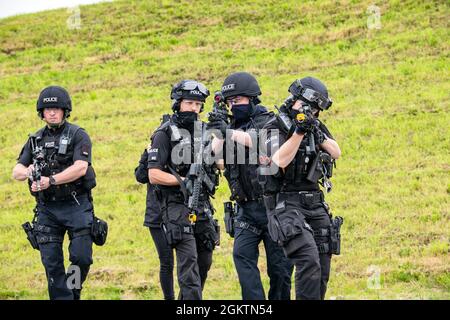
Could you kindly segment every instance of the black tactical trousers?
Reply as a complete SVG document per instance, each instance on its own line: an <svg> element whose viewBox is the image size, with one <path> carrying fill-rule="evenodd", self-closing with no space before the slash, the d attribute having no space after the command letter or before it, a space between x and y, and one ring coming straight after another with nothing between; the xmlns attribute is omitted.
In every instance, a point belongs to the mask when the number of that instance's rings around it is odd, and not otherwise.
<svg viewBox="0 0 450 320"><path fill-rule="evenodd" d="M198 265L197 261L198 257L196 249L195 237L191 234L185 234L182 241L179 242L175 247L177 263L177 270L178 282L180 289L178 300L201 300L202 298L201 282L200 278Z"/></svg>
<svg viewBox="0 0 450 320"><path fill-rule="evenodd" d="M168 245L161 227L150 227L149 229L157 250L160 262L160 281L165 301L166 300L173 300L175 299L173 281L174 257L172 247ZM198 241L196 237L197 261L201 283L201 287L203 291L207 276L207 275L212 263L212 256L213 252L204 248L198 244Z"/></svg>
<svg viewBox="0 0 450 320"><path fill-rule="evenodd" d="M267 230L267 216L265 207L262 201L249 201L241 206L237 218L240 221L244 221L262 231L259 235L248 229L236 227L235 230L233 256L241 287L243 300L265 300L265 295L258 266L259 250L259 243L263 241L266 253L267 261L267 270L270 281L270 287L268 297L271 300L288 300L290 296L292 266L289 260L285 257L281 248L271 239Z"/></svg>
<svg viewBox="0 0 450 320"><path fill-rule="evenodd" d="M203 290L206 282L208 272L212 264L213 248L207 248L204 243L204 237L205 228L202 226L210 225L208 221L202 220L202 221L196 221L194 236L196 240L197 257L197 261L198 265L202 291Z"/></svg>
<svg viewBox="0 0 450 320"><path fill-rule="evenodd" d="M39 203L37 208L38 212L37 223L40 227L37 232L37 235L42 262L45 268L48 282L49 299L64 299L68 300L75 299L80 299L82 285L86 278L89 271L90 266L93 262L92 257L92 238L90 234L86 234L91 227L93 219L93 206L87 195L79 195L77 198L79 204L74 200ZM71 239L69 246L69 258L71 265L67 273L65 269L62 245L64 236L67 230ZM86 231L83 235L77 236L77 232L81 234Z"/></svg>
<svg viewBox="0 0 450 320"><path fill-rule="evenodd" d="M201 281L199 272L198 259L196 240L194 236L193 229L188 219L188 208L182 203L178 202L178 198L173 201L166 198L160 202L160 206L163 220L167 232L165 234L168 244L175 249L177 262L177 270L178 282L180 290L179 297L180 300L202 300L202 295Z"/></svg>
<svg viewBox="0 0 450 320"><path fill-rule="evenodd" d="M327 229L330 225L331 220L329 215L323 204L317 204L306 207L298 202L285 201L285 213L279 213L278 219L281 225L283 224L283 215L291 214L295 220L289 221L287 224L298 226L298 233L291 239L283 244L283 249L286 255L296 267L295 279L296 295L296 299L305 300L318 299L324 299L330 274L331 253L319 253L318 246L319 244L328 242L328 237L314 236L314 231L322 229Z"/></svg>
<svg viewBox="0 0 450 320"><path fill-rule="evenodd" d="M175 300L174 289L173 272L174 266L174 262L173 249L168 245L163 232L160 227L150 227L149 229L156 248L158 253L160 264L160 282L164 297L165 300Z"/></svg>

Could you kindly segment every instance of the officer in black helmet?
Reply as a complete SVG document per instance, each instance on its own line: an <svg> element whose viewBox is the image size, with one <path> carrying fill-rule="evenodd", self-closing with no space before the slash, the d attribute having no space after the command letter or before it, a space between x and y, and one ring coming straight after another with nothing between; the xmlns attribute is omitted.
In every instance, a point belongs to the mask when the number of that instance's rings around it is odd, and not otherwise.
<svg viewBox="0 0 450 320"><path fill-rule="evenodd" d="M206 276L212 262L212 252L218 241L217 222L212 217L214 210L210 201L210 196L215 192L204 189L199 201L199 205L194 214L187 205L190 194L189 181L189 174L191 166L194 162L194 155L198 147L198 131L206 130L202 122L198 120L198 115L203 109L204 102L209 95L209 91L202 83L192 80L184 80L173 86L171 93L173 114L170 119L159 127L152 136L150 148L148 152L148 170L149 182L155 186L155 190L162 216L162 222L161 226L167 242L176 252L178 281L180 289L179 298L185 300L197 300L202 299L202 288L205 284ZM203 167L215 186L218 182L218 170L214 163Z"/></svg>
<svg viewBox="0 0 450 320"><path fill-rule="evenodd" d="M93 206L91 194L91 190L95 185L95 175L91 165L91 141L85 130L67 121L70 115L72 108L70 96L64 88L57 86L51 86L46 88L41 92L37 102L37 113L47 125L31 136L22 149L16 165L13 170L13 177L20 181L29 180L30 191L36 197L37 203L35 210L34 228L33 233L36 244L35 248L40 251L41 259L46 271L50 299L80 299L81 287L87 276L92 261L92 244L91 229L93 222ZM67 272L64 267L64 260L62 247L64 235L68 231L70 241L69 250L69 259L72 264ZM33 161L40 161L42 171L33 165Z"/></svg>
<svg viewBox="0 0 450 320"><path fill-rule="evenodd" d="M269 161L281 168L276 175L261 175L260 180L264 189L265 201L269 217L269 231L272 239L281 245L286 255L296 267L295 283L297 299L324 299L329 278L331 254L340 254L340 236L339 232L342 221L341 217L332 218L319 185L321 184L326 191L331 191L331 178L334 161L341 153L339 146L328 129L318 118L320 112L329 108L332 103L325 85L317 79L310 76L294 81L289 88L290 95L281 107L278 116L266 124L264 128L270 131L266 144Z"/></svg>
<svg viewBox="0 0 450 320"><path fill-rule="evenodd" d="M267 257L267 269L270 280L270 287L268 298L272 300L289 299L290 295L290 274L291 264L285 257L280 247L270 238L267 228L267 217L262 196L262 190L257 180L258 158L258 138L259 130L269 121L274 118L273 113L267 111L265 107L259 105L260 101L261 90L255 77L245 72L238 72L232 74L225 79L222 88L223 98L231 109L233 119L229 127L224 120L218 119L209 123L207 128L218 130L222 138L226 137L225 150L225 176L228 181L231 192L231 199L236 204L226 204L225 208L233 208L231 214L226 214L227 219L225 223L234 239L233 257L239 278L243 300L259 300L266 299L258 267L259 245L262 240L264 244ZM214 152L223 149L223 145L214 140Z"/></svg>

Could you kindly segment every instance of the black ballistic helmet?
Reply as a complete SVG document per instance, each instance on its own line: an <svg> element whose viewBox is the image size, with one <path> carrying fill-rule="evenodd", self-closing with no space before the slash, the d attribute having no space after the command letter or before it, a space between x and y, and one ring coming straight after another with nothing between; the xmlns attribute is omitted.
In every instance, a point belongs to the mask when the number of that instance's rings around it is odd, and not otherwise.
<svg viewBox="0 0 450 320"><path fill-rule="evenodd" d="M197 81L193 80L183 80L173 86L171 92L170 97L173 101L172 108L174 112L179 111L180 102L184 99L194 100L198 101L205 102L206 98L210 95L209 90L201 83ZM203 105L201 110L203 112Z"/></svg>
<svg viewBox="0 0 450 320"><path fill-rule="evenodd" d="M60 108L70 113L72 109L71 99L69 94L66 89L59 86L49 86L42 90L37 101L37 111L42 112L46 108Z"/></svg>
<svg viewBox="0 0 450 320"><path fill-rule="evenodd" d="M319 79L312 77L303 77L305 78L295 80L290 86L288 90L295 99L299 99L308 103L317 108L321 110L326 110L330 108L332 104L332 100L328 96L328 91L326 87Z"/></svg>
<svg viewBox="0 0 450 320"><path fill-rule="evenodd" d="M236 96L243 96L250 97L253 103L256 104L261 103L258 97L262 94L258 82L254 76L246 72L237 72L228 76L225 80L222 86L222 94L225 99Z"/></svg>

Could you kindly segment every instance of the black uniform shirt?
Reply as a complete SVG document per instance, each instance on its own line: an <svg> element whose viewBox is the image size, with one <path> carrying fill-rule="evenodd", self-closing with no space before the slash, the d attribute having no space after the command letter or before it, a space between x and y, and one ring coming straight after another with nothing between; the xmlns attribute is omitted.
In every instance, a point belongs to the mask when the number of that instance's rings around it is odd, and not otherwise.
<svg viewBox="0 0 450 320"><path fill-rule="evenodd" d="M164 171L168 171L168 166L171 149L170 138L165 132L161 131L157 131L154 135L152 139L151 147L148 151L148 169L156 168Z"/></svg>

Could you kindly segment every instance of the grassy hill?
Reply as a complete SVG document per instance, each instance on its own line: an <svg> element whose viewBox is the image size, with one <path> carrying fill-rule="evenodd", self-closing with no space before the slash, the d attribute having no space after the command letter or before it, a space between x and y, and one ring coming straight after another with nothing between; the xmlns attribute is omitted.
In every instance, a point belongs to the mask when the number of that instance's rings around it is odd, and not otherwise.
<svg viewBox="0 0 450 320"><path fill-rule="evenodd" d="M39 91L47 85L59 84L71 91L74 108L71 119L89 132L94 144L93 161L98 177L98 186L94 191L96 213L110 223L110 234L106 247L94 247L94 263L84 289L84 299L161 299L162 295L158 280L158 258L148 230L142 226L145 206L145 187L134 181L133 170L150 134L159 122L160 114L170 111L169 86L184 77L202 80L212 91L219 89L224 78L231 72L245 70L256 75L262 88L264 104L271 108L287 97L287 87L295 78L312 75L325 81L334 102L333 107L322 115L343 151L333 178L334 190L327 198L333 212L344 217L342 255L333 258L332 272L327 299L450 299L449 216L450 171L449 54L449 3L445 1L375 1L381 12L381 29L368 29L372 14L368 8L374 1L276 1L272 0L186 1L121 1L81 7L81 28L70 30L66 24L71 12L57 10L0 19L0 299L47 299L45 275L38 252L31 249L20 227L21 223L32 218L33 201L25 184L12 181L11 171L27 135L43 125L34 112ZM232 258L232 240L223 232L221 248L216 251L204 295L204 299L240 299L240 289ZM228 197L229 191L224 180L214 202L222 222L223 203ZM265 252L261 250L260 268L266 276ZM264 286L268 289L268 278L264 276Z"/></svg>

